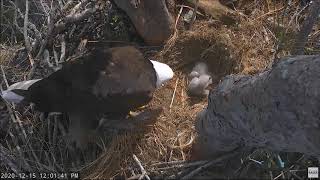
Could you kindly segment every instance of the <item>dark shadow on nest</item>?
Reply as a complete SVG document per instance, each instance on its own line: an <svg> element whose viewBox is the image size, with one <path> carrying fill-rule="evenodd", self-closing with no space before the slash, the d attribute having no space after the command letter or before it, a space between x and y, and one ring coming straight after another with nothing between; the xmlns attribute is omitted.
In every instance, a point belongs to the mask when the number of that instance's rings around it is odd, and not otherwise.
<svg viewBox="0 0 320 180"><path fill-rule="evenodd" d="M189 96L189 105L192 106L196 104L199 104L200 103L208 97L203 96L205 97L199 97Z"/></svg>
<svg viewBox="0 0 320 180"><path fill-rule="evenodd" d="M79 160L85 163L90 162L94 160L106 149L108 149L108 146L114 137L128 133L133 132L140 135L138 140L132 141L135 142L134 146L143 138L143 134L147 133L155 122L164 109L158 108L156 109L146 109L141 112L134 114L136 115L129 116L125 119L114 119L114 120L102 118L99 125L96 130L96 134L90 137L91 139L86 149L77 149L75 145L69 145L70 154L74 156L71 158L75 161Z"/></svg>
<svg viewBox="0 0 320 180"><path fill-rule="evenodd" d="M132 116L125 119L113 120L105 120L97 129L101 138L104 138L104 142L109 143L109 144L105 146L102 153L98 154L96 158L100 159L99 161L95 161L91 163L85 167L81 170L83 177L90 178L88 179L94 178L101 177L102 173L104 177L109 177L110 175L114 178L126 179L121 174L112 175L119 165L127 161L127 158L132 156L138 148L137 147L145 137L145 135L151 131L153 126L163 110L162 108L147 108L137 115ZM103 172L98 171L97 169L103 168ZM97 174L92 171L97 170Z"/></svg>

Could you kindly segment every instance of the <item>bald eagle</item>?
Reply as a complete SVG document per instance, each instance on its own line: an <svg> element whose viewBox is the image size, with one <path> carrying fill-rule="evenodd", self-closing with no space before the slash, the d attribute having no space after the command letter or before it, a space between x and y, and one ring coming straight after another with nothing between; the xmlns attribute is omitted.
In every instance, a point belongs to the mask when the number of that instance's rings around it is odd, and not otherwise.
<svg viewBox="0 0 320 180"><path fill-rule="evenodd" d="M119 119L126 117L129 112L150 102L153 96L154 91L164 83L172 78L174 74L172 70L168 65L155 61L145 59L142 53L134 47L129 46L106 49L97 48L82 56L74 60L69 61L59 70L53 73L46 78L20 82L11 85L7 90L2 92L2 98L10 102L18 103L25 102L35 104L35 109L41 112L63 112L68 114L70 122L69 132L80 147L86 142L86 135L96 128L102 115L106 115L108 118Z"/></svg>

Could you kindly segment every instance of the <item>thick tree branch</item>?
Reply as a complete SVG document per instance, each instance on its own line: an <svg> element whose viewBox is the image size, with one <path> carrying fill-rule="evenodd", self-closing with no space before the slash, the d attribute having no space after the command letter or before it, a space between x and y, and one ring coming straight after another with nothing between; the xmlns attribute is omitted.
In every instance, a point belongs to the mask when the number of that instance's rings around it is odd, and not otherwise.
<svg viewBox="0 0 320 180"><path fill-rule="evenodd" d="M31 52L31 46L27 32L28 26L28 22L29 6L29 2L30 1L26 0L24 21L24 25L23 32L25 43L26 48L29 53ZM33 64L34 63L30 64L33 65Z"/></svg>

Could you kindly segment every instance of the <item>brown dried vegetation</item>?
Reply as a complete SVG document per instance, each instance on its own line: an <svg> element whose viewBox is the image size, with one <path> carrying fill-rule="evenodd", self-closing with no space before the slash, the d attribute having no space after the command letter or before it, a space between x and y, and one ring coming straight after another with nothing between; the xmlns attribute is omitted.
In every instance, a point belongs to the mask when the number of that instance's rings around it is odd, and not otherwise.
<svg viewBox="0 0 320 180"><path fill-rule="evenodd" d="M132 154L136 155L149 175L160 177L181 177L186 174L183 170L193 170L195 166L188 164L191 153L191 147L196 135L194 127L195 117L199 111L206 107L206 99L197 99L189 97L186 92L188 80L187 76L196 61L204 61L208 63L210 72L212 72L216 84L224 76L232 73L255 74L270 66L275 58L289 54L291 41L298 28L305 12L296 0L289 6L284 3L267 1L251 1L239 0L235 12L239 15L239 20L236 24L227 26L208 17L196 21L191 30L184 30L182 18L178 21L178 29L162 50L155 54L153 58L171 65L175 72L175 77L168 83L154 94L154 98L147 108L163 108L163 112L156 118L155 123L140 131L129 131L108 138L109 140L95 156L94 160L84 163L80 167L83 177L92 178L107 178L119 176L131 177L138 173L142 173L137 163L133 158ZM0 49L1 54L0 60L10 84L23 79L29 66L23 72L12 65L14 48L5 46ZM318 26L310 36L310 42L307 48L307 53L314 53L319 52L320 48L314 40L320 36ZM21 115L16 110L16 115L23 123L32 122L35 129L47 126L39 125L38 117L30 121L29 118L37 117L38 114ZM60 158L58 153L52 153L50 150L51 144L37 148L45 148L49 157L43 158L49 161L53 158ZM58 143L53 147L64 152L73 153L62 143ZM16 156L17 152L13 147L9 155ZM10 136L6 136L1 142L11 141ZM38 138L42 141L47 138L43 133ZM7 113L8 109L1 106L2 113ZM23 150L27 151L29 146L22 146ZM67 167L60 164L62 170ZM41 162L40 164L47 164L47 162Z"/></svg>

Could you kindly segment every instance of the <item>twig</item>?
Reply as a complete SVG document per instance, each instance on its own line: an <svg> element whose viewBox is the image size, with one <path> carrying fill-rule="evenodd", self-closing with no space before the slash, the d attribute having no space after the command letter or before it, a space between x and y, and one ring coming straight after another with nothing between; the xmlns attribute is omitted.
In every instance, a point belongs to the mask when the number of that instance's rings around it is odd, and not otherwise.
<svg viewBox="0 0 320 180"><path fill-rule="evenodd" d="M66 36L62 35L61 45L61 49L60 62L59 60L60 64L62 62L64 62L66 54L66 46L65 37Z"/></svg>
<svg viewBox="0 0 320 180"><path fill-rule="evenodd" d="M210 161L204 160L202 161L198 161L182 164L176 164L172 166L165 167L155 168L157 170L166 170L170 169L183 168L189 168L195 166L199 166L207 163Z"/></svg>
<svg viewBox="0 0 320 180"><path fill-rule="evenodd" d="M70 14L65 17L62 22L60 22L56 24L55 25L56 32L54 33L58 33L62 31L66 28L66 25L70 23L74 23L82 20L89 17L90 16L96 11L96 9L94 6L93 8L89 8L85 10L82 12L75 14Z"/></svg>
<svg viewBox="0 0 320 180"><path fill-rule="evenodd" d="M42 10L48 18L49 15L49 7L46 2L43 1L45 0L40 0L40 3L42 7Z"/></svg>
<svg viewBox="0 0 320 180"><path fill-rule="evenodd" d="M29 6L29 2L30 1L26 0L25 9L24 23L24 27L23 31L25 43L26 48L28 51L29 53L31 49L31 47L29 39L27 32L28 24L28 20Z"/></svg>
<svg viewBox="0 0 320 180"><path fill-rule="evenodd" d="M69 36L70 40L72 38L73 34L75 31L76 29L77 31L77 27L78 26L74 25L73 26L68 36Z"/></svg>
<svg viewBox="0 0 320 180"><path fill-rule="evenodd" d="M147 180L150 180L150 177L148 176L146 171L139 160L135 154L133 154L133 158L138 165L141 171L142 175L140 176L139 180L143 179L145 176Z"/></svg>
<svg viewBox="0 0 320 180"><path fill-rule="evenodd" d="M185 144L180 145L178 146L170 145L170 148L176 149L177 148L184 149L186 147L190 146L194 140L194 138L195 137L191 136L190 140L188 140L190 141Z"/></svg>
<svg viewBox="0 0 320 180"><path fill-rule="evenodd" d="M62 0L58 0L58 2L61 10L64 6L63 5L63 4Z"/></svg>
<svg viewBox="0 0 320 180"><path fill-rule="evenodd" d="M56 65L60 64L59 63L58 54L55 50L53 46L54 61L55 60Z"/></svg>
<svg viewBox="0 0 320 180"><path fill-rule="evenodd" d="M182 145L181 139L179 135L178 134L178 138L177 136L180 149L179 147L179 149L183 160L187 159L185 157L184 151L183 153L183 148L181 147Z"/></svg>
<svg viewBox="0 0 320 180"><path fill-rule="evenodd" d="M21 125L21 120L20 120L18 115L16 115L14 110L12 110L10 106L6 103L7 108L11 117L12 122L13 121L16 132L20 135L20 131L21 129L22 135L21 140L28 146L31 151L31 152L37 163L39 163L39 161L33 150L33 149L29 142L28 144L27 137L27 135L25 130L22 124ZM3 69L1 65L1 70L5 81L8 89L9 86L5 75L5 73ZM21 147L20 149L20 147L17 142L16 147L22 157ZM25 160L24 160L26 168L30 169L30 167ZM11 136L14 140L15 139L13 135ZM20 130L19 129L20 127ZM30 154L30 151L29 152Z"/></svg>
<svg viewBox="0 0 320 180"><path fill-rule="evenodd" d="M138 175L134 175L128 178L127 180L133 180L138 179L143 175L140 174L136 174Z"/></svg>
<svg viewBox="0 0 320 180"><path fill-rule="evenodd" d="M13 7L15 9L14 14L14 24L20 33L24 34L22 35L25 35L24 32L25 29L28 31L28 29L27 27L29 27L35 32L36 39L35 43L31 46L31 43L29 42L30 47L29 52L33 52L36 48L41 40L42 35L41 34L40 32L33 23L27 20L27 26L26 25L24 29L18 26L17 19L20 18L24 19L24 21L26 20L25 17L26 16L22 14L20 9L18 8L14 2L10 1L9 2ZM29 41L29 37L27 35L27 41ZM28 46L26 42L25 41L26 46ZM24 37L24 39L26 39L25 36ZM32 59L31 60L32 62Z"/></svg>
<svg viewBox="0 0 320 180"><path fill-rule="evenodd" d="M181 7L178 14L176 19L174 29L175 27L175 33L177 30L177 25L180 17L183 10L183 7Z"/></svg>
<svg viewBox="0 0 320 180"><path fill-rule="evenodd" d="M58 128L58 116L56 115L54 115L54 127L53 132L53 136L52 140L53 138L53 143L56 144L56 140L57 134L58 130L57 132Z"/></svg>
<svg viewBox="0 0 320 180"><path fill-rule="evenodd" d="M86 44L87 43L121 43L131 45L136 45L136 43L126 41L122 41L110 40L99 41L93 40L87 40ZM146 47L148 48L151 46ZM159 46L154 46L157 47Z"/></svg>
<svg viewBox="0 0 320 180"><path fill-rule="evenodd" d="M288 172L298 179L301 180L303 180L303 178L302 178L295 173L296 172L289 171Z"/></svg>
<svg viewBox="0 0 320 180"><path fill-rule="evenodd" d="M174 91L172 97L171 102L169 108L171 113L171 110L175 96L177 87L179 80L179 78L177 78Z"/></svg>
<svg viewBox="0 0 320 180"><path fill-rule="evenodd" d="M26 0L25 9L24 24L23 33L25 42L25 46L28 52L28 54L31 66L35 65L34 64L34 60L32 58L30 52L31 54L31 46L28 35L27 31L28 27L28 22L29 6L29 2L30 1Z"/></svg>
<svg viewBox="0 0 320 180"><path fill-rule="evenodd" d="M214 164L215 164L228 159L232 157L238 153L234 152L233 153L227 154L221 157L207 163L199 167L191 172L185 176L181 178L183 180L190 179L199 173L203 170L213 165Z"/></svg>
<svg viewBox="0 0 320 180"><path fill-rule="evenodd" d="M53 68L54 67L52 63L50 61L50 57L49 52L46 48L43 53L43 58L50 68Z"/></svg>
<svg viewBox="0 0 320 180"><path fill-rule="evenodd" d="M70 14L73 15L74 14L87 4L88 4L89 0L82 0L84 1L80 1L77 5L75 5Z"/></svg>
<svg viewBox="0 0 320 180"><path fill-rule="evenodd" d="M161 162L150 165L150 166L154 167L152 166L158 166L173 165L180 165L188 162L184 161L171 161L169 162Z"/></svg>
<svg viewBox="0 0 320 180"><path fill-rule="evenodd" d="M191 10L192 10L196 9L189 6L183 5L177 5L176 6L181 8L181 7L183 8L187 8ZM198 11L196 12L198 15L205 16L205 15Z"/></svg>
<svg viewBox="0 0 320 180"><path fill-rule="evenodd" d="M21 123L22 122L18 120L17 121L18 117L12 109L8 103L6 103L7 108L11 117L11 119L16 126L16 123L18 123L21 129L24 136L25 137L21 139L26 139L27 136L25 131ZM9 86L4 70L1 64L0 68L1 67L2 74L6 85L8 89ZM19 132L18 129L19 128L15 126L17 131L18 132Z"/></svg>
<svg viewBox="0 0 320 180"><path fill-rule="evenodd" d="M171 161L171 160L173 153L174 149L171 148L170 151L168 160ZM178 140L177 136L174 140L173 144L175 144Z"/></svg>
<svg viewBox="0 0 320 180"><path fill-rule="evenodd" d="M185 88L185 76L183 76L182 82L182 86L183 88L181 90L181 98L182 108L186 107L185 106L185 92L184 94Z"/></svg>
<svg viewBox="0 0 320 180"><path fill-rule="evenodd" d="M62 14L68 10L71 6L73 2L72 0L68 0L68 1L64 6L62 9Z"/></svg>
<svg viewBox="0 0 320 180"><path fill-rule="evenodd" d="M18 152L20 156L21 157L23 157L23 152L22 154L21 147L19 145L17 138L17 137L10 132L8 133L12 140L15 146L15 148ZM21 168L21 167L25 170L31 170L30 166L24 158L22 158L20 160L18 164L19 164L20 170ZM12 118L12 114L13 114L11 110L10 109L9 113L11 116ZM23 165L20 164L23 162ZM14 127L17 128L17 126Z"/></svg>
<svg viewBox="0 0 320 180"><path fill-rule="evenodd" d="M4 16L4 11L3 4L4 6L3 0L1 0L0 3L0 22L1 24L0 25L2 25ZM3 42L2 36L0 36L0 41ZM1 34L3 33L1 32L0 32Z"/></svg>
<svg viewBox="0 0 320 180"><path fill-rule="evenodd" d="M278 9L276 9L272 11L270 11L254 19L254 21L260 20L260 19L273 14L283 10L285 7L284 6Z"/></svg>
<svg viewBox="0 0 320 180"><path fill-rule="evenodd" d="M54 24L53 19L51 14L48 18L48 24L47 22L48 30L49 31L47 31L45 40L42 41L40 49L35 59L39 59L43 52L45 48L50 37L51 37L54 26Z"/></svg>
<svg viewBox="0 0 320 180"><path fill-rule="evenodd" d="M46 120L47 122L47 130L48 140L49 146L53 144L52 141L51 125L51 120L49 116L48 116Z"/></svg>
<svg viewBox="0 0 320 180"><path fill-rule="evenodd" d="M9 87L8 80L7 80L5 72L2 65L0 66L1 68L1 70L3 78L5 82L7 89Z"/></svg>
<svg viewBox="0 0 320 180"><path fill-rule="evenodd" d="M87 39L82 39L77 48L75 54L80 54L84 52L86 45L88 41Z"/></svg>
<svg viewBox="0 0 320 180"><path fill-rule="evenodd" d="M54 171L54 167L52 163L52 160L50 159L47 151L44 151L45 157L46 157L45 160L46 158L48 165L46 166L52 170L50 171Z"/></svg>
<svg viewBox="0 0 320 180"><path fill-rule="evenodd" d="M288 24L286 30L286 34L289 30L289 28L295 19L300 16L301 13L308 7L309 7L309 4L307 4L307 5L303 7L300 11L295 12L295 13L291 18Z"/></svg>
<svg viewBox="0 0 320 180"><path fill-rule="evenodd" d="M320 13L320 1L318 0L314 1L312 1L312 3L310 7L310 10L307 17L304 21L301 29L295 41L292 52L293 55L303 55L304 53L304 48L307 42L309 34L311 33L313 26L319 17L318 17Z"/></svg>
<svg viewBox="0 0 320 180"><path fill-rule="evenodd" d="M273 175L272 171L269 171L270 179L271 180L273 180Z"/></svg>
<svg viewBox="0 0 320 180"><path fill-rule="evenodd" d="M190 173L180 179L183 180L192 179L192 177L193 177L197 174L201 172L203 170L207 168L216 163L217 162L212 161L210 162L205 164L199 167Z"/></svg>
<svg viewBox="0 0 320 180"><path fill-rule="evenodd" d="M191 29L193 24L196 19L196 14L198 13L196 13L198 9L199 4L199 0L196 0L195 7L193 11L193 13L190 24L189 29Z"/></svg>
<svg viewBox="0 0 320 180"><path fill-rule="evenodd" d="M18 169L19 163L13 161L16 161L12 158L9 158L13 155L10 155L7 151L2 145L1 143L0 145L0 158L2 162L2 163L6 163L6 165L8 165L13 172L18 173L19 171Z"/></svg>
<svg viewBox="0 0 320 180"><path fill-rule="evenodd" d="M49 37L50 39L53 31L54 25L53 19L51 14L48 18L48 24L47 22L48 29L45 39L41 42L41 46L35 58L37 60L41 57L46 46L49 39ZM31 79L36 69L36 65L33 65L27 77L27 79Z"/></svg>
<svg viewBox="0 0 320 180"><path fill-rule="evenodd" d="M284 172L282 170L281 173L272 180L275 180L281 177L284 177Z"/></svg>

